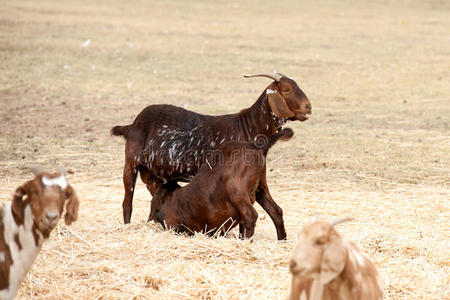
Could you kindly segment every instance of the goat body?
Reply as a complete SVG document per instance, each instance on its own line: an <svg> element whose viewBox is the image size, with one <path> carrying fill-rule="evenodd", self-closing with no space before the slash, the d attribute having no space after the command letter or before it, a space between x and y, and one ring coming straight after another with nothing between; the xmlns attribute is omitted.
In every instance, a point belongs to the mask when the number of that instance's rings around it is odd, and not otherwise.
<svg viewBox="0 0 450 300"><path fill-rule="evenodd" d="M177 231L214 233L218 231L223 235L239 223L241 237L252 237L258 215L253 206L255 199L255 193L265 173L265 159L268 149L280 138L287 140L293 135L292 129L285 129L269 137L266 144L259 144L247 142L228 142L219 147L215 153L206 157L207 163L203 165L191 182L184 187L180 187L170 182L161 186L157 189L153 198L150 219L155 219L164 226L172 227Z"/></svg>
<svg viewBox="0 0 450 300"><path fill-rule="evenodd" d="M65 201L67 200L65 220L68 225L77 219L78 200L72 187L68 185L63 175L58 173L54 174L42 173L33 180L27 182L16 190L12 202L5 205L0 209L0 300L13 299L21 282L22 282L39 252L44 241L48 238L51 231L56 225L61 215Z"/></svg>
<svg viewBox="0 0 450 300"><path fill-rule="evenodd" d="M270 85L264 91L254 105L235 114L216 116L203 115L170 105L150 105L139 114L131 125L123 126L116 126L111 129L112 135L121 135L126 139L125 156L125 165L123 175L125 194L123 204L123 215L125 223L129 223L131 218L134 189L138 171L149 192L153 194L157 186L168 181L190 181L206 161L204 153L215 149L225 142L234 141L252 141L260 136L267 137L280 130L287 120L297 120L304 121L308 119L311 112L311 105L308 99L293 80L286 77L280 77ZM278 240L286 237L281 208L271 198L264 173L256 192L256 200L271 217L277 230Z"/></svg>

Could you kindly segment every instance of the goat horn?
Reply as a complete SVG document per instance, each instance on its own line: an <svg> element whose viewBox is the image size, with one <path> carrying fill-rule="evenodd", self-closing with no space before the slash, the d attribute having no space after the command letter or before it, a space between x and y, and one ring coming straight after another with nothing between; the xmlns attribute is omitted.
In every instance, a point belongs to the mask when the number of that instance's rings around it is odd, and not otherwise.
<svg viewBox="0 0 450 300"><path fill-rule="evenodd" d="M351 218L343 218L331 221L330 223L331 227L332 227L336 225L344 222L353 220L353 218L349 217Z"/></svg>
<svg viewBox="0 0 450 300"><path fill-rule="evenodd" d="M63 175L72 174L74 174L74 171L73 170L62 167L59 167L55 170L58 172Z"/></svg>
<svg viewBox="0 0 450 300"><path fill-rule="evenodd" d="M289 77L281 73L277 72L277 74L282 76L283 77L289 78Z"/></svg>
<svg viewBox="0 0 450 300"><path fill-rule="evenodd" d="M26 168L30 169L35 176L36 176L41 173L45 171L44 170L43 167L39 165L34 165L36 166L27 166Z"/></svg>
<svg viewBox="0 0 450 300"><path fill-rule="evenodd" d="M279 81L283 76L279 74L263 73L261 74L256 74L246 75L242 75L246 78L259 77L267 77L276 81L276 82L280 82Z"/></svg>

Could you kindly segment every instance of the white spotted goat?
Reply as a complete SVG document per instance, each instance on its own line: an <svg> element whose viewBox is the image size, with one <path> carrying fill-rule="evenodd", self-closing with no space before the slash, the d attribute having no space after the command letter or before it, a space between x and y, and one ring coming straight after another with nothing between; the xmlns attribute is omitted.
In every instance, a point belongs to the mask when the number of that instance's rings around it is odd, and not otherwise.
<svg viewBox="0 0 450 300"><path fill-rule="evenodd" d="M16 189L12 202L5 204L0 210L0 300L14 299L20 284L24 279L40 250L43 243L57 224L62 214L65 202L66 204L65 224L70 225L77 217L79 203L74 190L66 181L63 171L52 173L44 172L39 168L33 168L34 178Z"/></svg>

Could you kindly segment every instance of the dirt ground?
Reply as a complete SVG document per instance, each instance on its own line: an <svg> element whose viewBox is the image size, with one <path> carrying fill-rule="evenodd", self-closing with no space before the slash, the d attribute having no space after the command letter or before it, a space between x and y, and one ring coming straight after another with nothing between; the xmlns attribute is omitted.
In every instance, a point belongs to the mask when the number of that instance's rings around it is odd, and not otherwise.
<svg viewBox="0 0 450 300"><path fill-rule="evenodd" d="M71 227L60 224L46 244L18 293L18 299L286 299L289 287L288 260L299 230L318 211L327 219L351 216L354 221L339 225L339 231L358 243L374 261L384 281L386 299L449 299L450 173L450 3L446 1L222 1L68 1L0 1L0 202L9 202L16 187L33 177L25 165L40 164L50 169L56 166L71 167L76 173L68 178L78 193L81 203L79 220ZM211 239L200 234L193 237L178 236L146 221L150 197L142 182L137 183L131 225L122 223L122 176L124 140L109 135L110 126L130 124L143 107L156 103L169 103L207 114L233 113L250 106L269 83L268 79L244 79L241 74L278 71L293 77L312 101L313 117L306 122L289 123L296 133L292 141L277 144L268 155L268 180L272 195L283 209L288 239L279 243L271 219L256 204L259 216L253 241L239 241L234 230L227 238Z"/></svg>

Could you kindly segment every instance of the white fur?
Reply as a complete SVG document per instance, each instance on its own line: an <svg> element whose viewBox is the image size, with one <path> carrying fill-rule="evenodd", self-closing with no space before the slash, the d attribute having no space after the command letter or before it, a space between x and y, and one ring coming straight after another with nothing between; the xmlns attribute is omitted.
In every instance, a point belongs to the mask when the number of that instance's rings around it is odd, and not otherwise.
<svg viewBox="0 0 450 300"><path fill-rule="evenodd" d="M42 183L46 186L50 186L55 185L60 186L61 189L65 189L67 186L67 182L63 174L60 176L56 178L48 178L44 176L42 176Z"/></svg>
<svg viewBox="0 0 450 300"><path fill-rule="evenodd" d="M361 266L361 267L365 265L365 261L362 255L351 245L349 248L351 249L351 257L355 259L357 264L357 265Z"/></svg>
<svg viewBox="0 0 450 300"><path fill-rule="evenodd" d="M14 220L11 209L11 203L7 203L3 209L2 221L4 225L4 238L6 243L9 247L13 264L10 266L9 281L9 288L0 291L0 299L13 299L21 282L22 282L39 252L43 241L43 236L39 232L39 239L38 246L36 246L32 231L33 219L30 205L26 205L24 212L24 225L17 226ZM22 246L21 251L13 238L16 233L19 235L19 240Z"/></svg>
<svg viewBox="0 0 450 300"><path fill-rule="evenodd" d="M307 291L303 290L300 296L300 300L307 300L307 297L306 292Z"/></svg>
<svg viewBox="0 0 450 300"><path fill-rule="evenodd" d="M266 92L266 94L273 94L278 92L275 90L267 89Z"/></svg>

